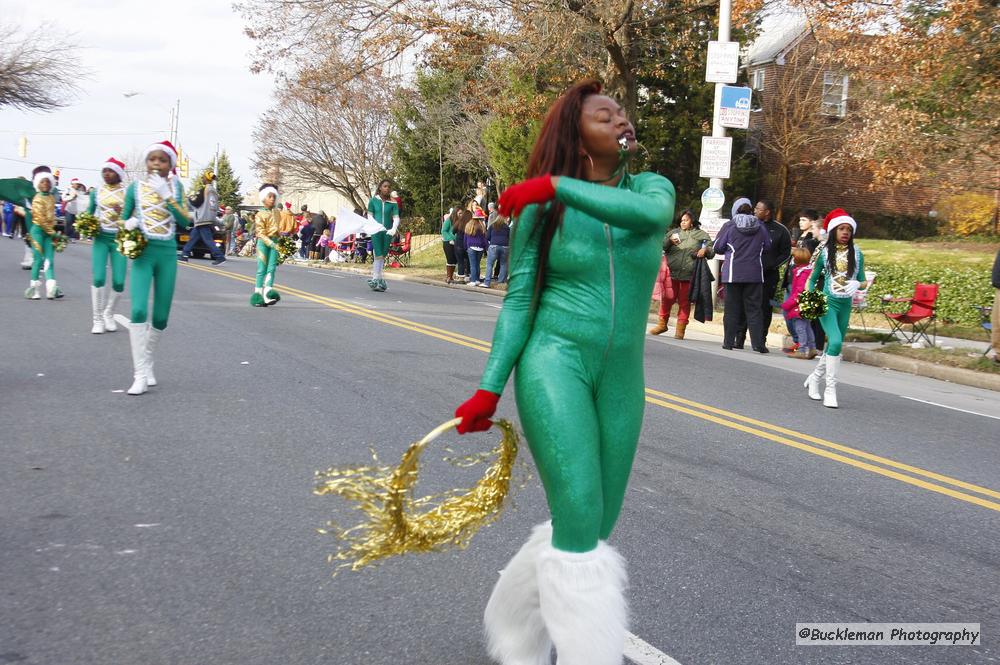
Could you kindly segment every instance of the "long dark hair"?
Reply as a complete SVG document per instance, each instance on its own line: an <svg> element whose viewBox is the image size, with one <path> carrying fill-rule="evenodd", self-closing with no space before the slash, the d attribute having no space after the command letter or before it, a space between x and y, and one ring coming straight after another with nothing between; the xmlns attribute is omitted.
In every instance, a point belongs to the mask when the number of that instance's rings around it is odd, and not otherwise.
<svg viewBox="0 0 1000 665"><path fill-rule="evenodd" d="M829 233L826 246L826 271L831 277L835 274L836 266L836 249L837 243L835 235L836 226ZM853 230L847 244L847 253L848 267L847 272L848 276L853 276L856 268L856 261L854 241L854 234Z"/></svg>
<svg viewBox="0 0 1000 665"><path fill-rule="evenodd" d="M585 177L585 163L581 154L582 139L580 129L580 121L584 102L587 97L603 92L600 81L592 79L578 83L565 92L548 111L528 162L526 173L527 178L549 175L564 176L581 179ZM535 233L540 233L537 269L531 308L536 307L546 280L546 265L554 235L561 228L565 207L561 202L554 201L543 209L540 219L541 223L536 225Z"/></svg>

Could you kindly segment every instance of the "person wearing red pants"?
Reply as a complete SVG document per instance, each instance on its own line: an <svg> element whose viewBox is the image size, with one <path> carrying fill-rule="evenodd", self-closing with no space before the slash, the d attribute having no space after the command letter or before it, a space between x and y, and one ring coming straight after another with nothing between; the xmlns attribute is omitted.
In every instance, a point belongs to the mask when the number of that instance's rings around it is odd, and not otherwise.
<svg viewBox="0 0 1000 665"><path fill-rule="evenodd" d="M674 337L683 340L690 315L691 304L689 296L695 258L710 258L714 256L713 243L707 232L701 229L692 210L686 209L681 214L677 222L668 230L664 243L664 252L668 265L672 287L661 297L658 322L649 332L654 335L659 335L666 331L670 312L676 301L677 307L677 323Z"/></svg>

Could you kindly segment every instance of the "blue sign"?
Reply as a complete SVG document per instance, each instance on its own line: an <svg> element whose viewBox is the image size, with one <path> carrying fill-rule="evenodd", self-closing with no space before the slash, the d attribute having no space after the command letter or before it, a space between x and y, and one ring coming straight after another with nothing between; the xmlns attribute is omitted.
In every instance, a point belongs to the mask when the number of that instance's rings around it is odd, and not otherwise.
<svg viewBox="0 0 1000 665"><path fill-rule="evenodd" d="M721 94L721 102L719 110L719 121L721 126L731 128L748 129L751 104L751 89L747 87L723 86Z"/></svg>

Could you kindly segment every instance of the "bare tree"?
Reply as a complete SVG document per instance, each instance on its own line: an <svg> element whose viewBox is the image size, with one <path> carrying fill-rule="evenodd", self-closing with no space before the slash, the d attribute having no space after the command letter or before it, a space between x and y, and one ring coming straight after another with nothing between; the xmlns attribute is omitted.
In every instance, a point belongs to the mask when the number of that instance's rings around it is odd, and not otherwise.
<svg viewBox="0 0 1000 665"><path fill-rule="evenodd" d="M0 43L4 46L0 51L0 107L9 106L22 110L51 111L66 106L80 91L77 81L83 72L78 64L78 47L73 43L52 37L58 33L51 24L43 24L34 29L22 31L10 24L0 24Z"/></svg>
<svg viewBox="0 0 1000 665"><path fill-rule="evenodd" d="M278 98L274 106L264 114L254 132L257 147L254 165L259 172L281 177L274 179L329 188L341 193L359 207L363 208L388 170L391 154L387 141L392 123L391 108L394 90L387 81L367 77L341 86L336 93L325 94L296 86L289 86Z"/></svg>
<svg viewBox="0 0 1000 665"><path fill-rule="evenodd" d="M840 118L822 113L824 98L824 72L838 68L831 55L833 50L811 39L800 44L787 56L785 64L776 66L776 84L763 94L760 132L764 163L774 170L769 176L775 181L777 219L781 222L781 211L788 195L809 172L820 164L822 159L837 151L840 139L844 133L844 126Z"/></svg>

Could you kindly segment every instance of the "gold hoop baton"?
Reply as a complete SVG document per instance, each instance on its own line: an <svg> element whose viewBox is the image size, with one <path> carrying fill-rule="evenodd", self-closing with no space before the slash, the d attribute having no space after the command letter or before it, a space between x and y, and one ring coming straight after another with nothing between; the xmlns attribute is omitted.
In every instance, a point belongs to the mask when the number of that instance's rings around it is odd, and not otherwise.
<svg viewBox="0 0 1000 665"><path fill-rule="evenodd" d="M367 517L362 523L345 529L330 521L321 533L334 535L342 544L337 552L327 557L331 561L343 561L339 568L346 566L356 570L386 558L402 554L465 548L478 530L498 518L510 488L511 475L518 448L518 437L512 425L504 420L494 421L493 426L502 432L501 441L491 451L470 455L462 460L462 467L490 462L484 474L471 488L447 490L434 495L414 498L413 491L418 479L420 457L428 445L461 422L461 418L454 418L436 427L419 441L410 445L397 467L375 466L332 469L315 474L320 481L313 492L318 495L334 494L345 498Z"/></svg>

